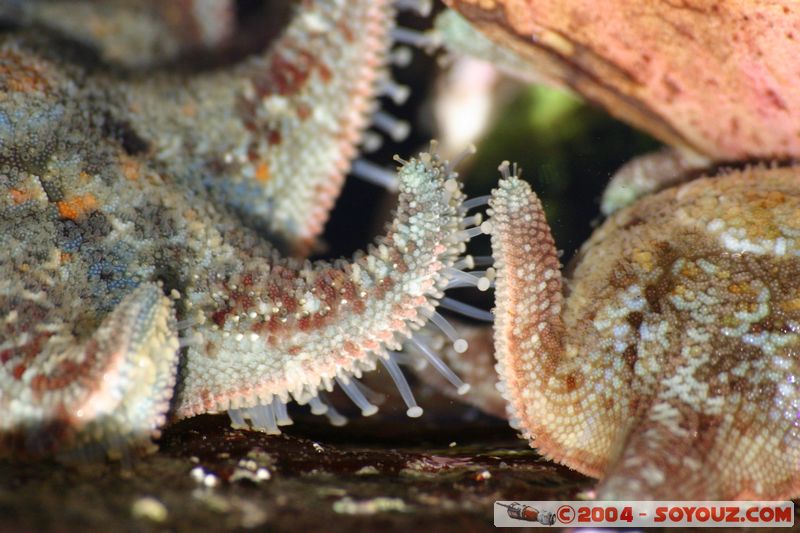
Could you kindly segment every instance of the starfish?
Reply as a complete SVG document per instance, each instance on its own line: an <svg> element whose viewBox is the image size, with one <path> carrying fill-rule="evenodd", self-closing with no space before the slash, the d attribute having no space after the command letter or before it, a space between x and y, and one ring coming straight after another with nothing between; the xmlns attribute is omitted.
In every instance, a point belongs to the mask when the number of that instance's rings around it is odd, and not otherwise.
<svg viewBox="0 0 800 533"><path fill-rule="evenodd" d="M786 499L800 494L800 220L800 175L797 167L779 168L753 167L698 179L644 198L614 213L582 247L568 281L563 283L556 251L541 205L528 184L509 172L507 163L500 168L505 175L491 201L491 235L497 270L494 336L497 367L513 424L546 456L602 481L596 496L601 499Z"/></svg>
<svg viewBox="0 0 800 533"><path fill-rule="evenodd" d="M432 317L468 240L474 233L452 165L430 152L401 163L397 213L381 239L351 260L309 262L302 259L314 243L339 190L373 106L390 42L393 12L390 2L317 0L300 4L288 27L269 49L232 67L195 74L120 75L87 63L80 49L57 47L47 36L22 30L4 35L0 44L0 279L0 440L5 451L70 452L100 444L110 456L149 446L170 413L174 419L227 410L234 424L275 432L288 421L285 404L292 399L337 418L317 395L337 382L367 415L375 411L353 380L382 360L400 386L414 417L420 412L390 354Z"/></svg>
<svg viewBox="0 0 800 533"><path fill-rule="evenodd" d="M217 0L211 3L200 0L182 0L178 2L163 2L159 0L107 0L100 2L92 0L65 1L59 0L27 0L23 2L7 1L0 5L0 18L12 24L34 25L68 37L73 41L89 48L106 64L113 64L132 70L143 70L189 60L193 61L205 56L213 56L222 50L227 53L233 48L241 30L237 23L235 0ZM284 13L275 8L271 18L279 20ZM262 28L260 32L269 34L270 28Z"/></svg>
<svg viewBox="0 0 800 533"><path fill-rule="evenodd" d="M798 468L797 310L793 307L797 292L797 214L797 170L756 168L726 175L713 168L719 161L797 158L796 102L797 86L783 76L792 50L797 12L791 2L731 2L724 11L701 2L611 2L600 12L590 1L446 1L465 18L451 11L437 19L437 27L448 48L487 59L516 78L568 88L672 146L634 159L617 172L603 195L602 212L610 217L582 249L563 288L551 236L537 199L519 179L506 179L496 194L493 243L498 273L494 340L502 391L509 403L512 420L542 453L602 481L597 495L602 498L716 499L758 497L785 498L800 495ZM472 402L491 408L497 396L477 387ZM472 369L486 367L479 353L467 352Z"/></svg>

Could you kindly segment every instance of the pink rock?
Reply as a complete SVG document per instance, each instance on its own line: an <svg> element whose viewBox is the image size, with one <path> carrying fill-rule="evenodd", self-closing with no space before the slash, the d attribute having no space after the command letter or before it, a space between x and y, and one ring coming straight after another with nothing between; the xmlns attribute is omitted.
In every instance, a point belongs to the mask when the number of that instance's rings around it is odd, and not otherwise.
<svg viewBox="0 0 800 533"><path fill-rule="evenodd" d="M590 0L451 0L447 1L495 42L521 55L538 74L562 86L568 87L607 109L612 114L643 129L671 145L690 149L720 161L754 158L791 158L800 155L800 88L796 81L800 75L800 57L796 52L800 35L800 7L788 0L769 2L738 0L720 3L703 0L666 1L652 0L643 1L615 0L599 4Z"/></svg>

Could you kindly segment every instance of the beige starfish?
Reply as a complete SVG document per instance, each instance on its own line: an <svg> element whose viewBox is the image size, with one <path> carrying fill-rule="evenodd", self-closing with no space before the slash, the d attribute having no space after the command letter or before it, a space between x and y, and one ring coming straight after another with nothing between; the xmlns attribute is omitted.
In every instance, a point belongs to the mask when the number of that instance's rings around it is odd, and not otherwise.
<svg viewBox="0 0 800 533"><path fill-rule="evenodd" d="M680 499L788 498L800 494L800 279L800 169L756 167L700 179L642 199L610 217L582 248L569 279L563 283L554 244L539 201L526 183L508 173L507 166L501 167L507 176L493 194L491 232L497 269L495 345L503 391L510 404L511 419L544 455L602 481L597 498Z"/></svg>

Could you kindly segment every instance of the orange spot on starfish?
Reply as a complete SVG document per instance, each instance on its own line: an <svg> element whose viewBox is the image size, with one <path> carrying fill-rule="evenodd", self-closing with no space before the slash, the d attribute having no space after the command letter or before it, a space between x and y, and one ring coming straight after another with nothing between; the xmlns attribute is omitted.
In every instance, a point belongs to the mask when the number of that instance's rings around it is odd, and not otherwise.
<svg viewBox="0 0 800 533"><path fill-rule="evenodd" d="M85 216L89 212L95 210L98 206L98 202L95 196L91 192L83 195L75 196L67 200L57 201L57 207L61 218L77 221Z"/></svg>

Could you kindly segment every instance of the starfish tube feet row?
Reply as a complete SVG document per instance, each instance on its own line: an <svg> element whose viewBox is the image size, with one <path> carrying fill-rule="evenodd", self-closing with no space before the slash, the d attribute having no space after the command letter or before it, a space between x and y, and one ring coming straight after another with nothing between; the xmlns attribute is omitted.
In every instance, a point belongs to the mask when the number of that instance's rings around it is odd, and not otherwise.
<svg viewBox="0 0 800 533"><path fill-rule="evenodd" d="M785 499L800 495L800 357L800 218L800 189L797 169L756 167L687 183L639 200L610 217L581 249L564 299L554 245L540 204L526 183L513 176L505 178L493 195L491 224L493 249L498 272L495 346L501 383L513 420L536 448L546 456L602 480L597 494L599 499Z"/></svg>
<svg viewBox="0 0 800 533"><path fill-rule="evenodd" d="M19 301L0 323L4 339L0 344L0 430L3 449L35 455L57 452L65 456L76 453L85 455L87 448L98 446L112 458L134 449L149 451L165 420L175 381L178 341L172 305L155 284L147 283L140 286L123 299L87 339L75 339L69 324L53 322L46 324L35 319L47 315L48 302L41 302L35 293L21 292L26 301Z"/></svg>
<svg viewBox="0 0 800 533"><path fill-rule="evenodd" d="M199 307L205 326L194 333L203 339L189 347L178 390L176 415L180 417L229 410L236 424L249 416L251 425L273 432L278 429L268 412L262 425L252 408L269 405L272 413L291 398L322 413L317 397L319 389L330 390L337 381L367 415L374 410L351 381L364 371L374 369L379 358L389 358L388 349L400 349L403 342L427 322L450 279L445 272L459 260L469 236L464 227L463 194L455 173L434 153L424 153L403 163L399 171L399 204L394 218L386 232L366 253L359 253L350 261L308 263L294 260L254 261L233 278L226 279L212 293L214 301L209 303L205 289L201 294L187 293L188 313ZM411 414L416 414L415 404L410 404Z"/></svg>
<svg viewBox="0 0 800 533"><path fill-rule="evenodd" d="M425 329L432 334L431 342L443 364L452 369L453 373L471 385L467 394L459 394L459 388L452 385L442 373L430 372L428 365L414 367L415 375L423 382L445 395L458 401L467 403L478 408L485 413L501 418L506 418L507 402L497 389L497 374L495 368L493 329L491 325L477 325L459 321L453 321L453 325L460 337L467 342L468 349L461 354L452 347L442 343L441 334L437 335L429 326Z"/></svg>

